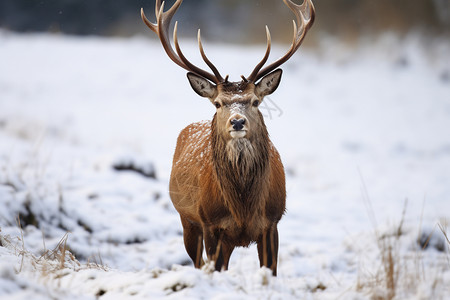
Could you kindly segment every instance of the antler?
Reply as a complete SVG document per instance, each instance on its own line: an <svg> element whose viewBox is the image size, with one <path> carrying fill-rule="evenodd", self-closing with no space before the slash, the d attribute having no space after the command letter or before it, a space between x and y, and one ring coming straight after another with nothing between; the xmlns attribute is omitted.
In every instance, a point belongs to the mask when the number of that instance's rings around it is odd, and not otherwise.
<svg viewBox="0 0 450 300"><path fill-rule="evenodd" d="M228 76L224 80L216 68L207 57L204 52L200 36L200 29L198 32L198 42L201 55L206 64L210 67L214 74L212 74L192 64L183 54L179 45L177 35L177 21L175 24L173 37L175 46L176 52L172 48L169 37L168 38L170 23L175 13L181 4L183 0L177 0L174 4L168 11L164 12L164 0L161 5L161 0L157 0L155 6L155 13L157 21L156 24L151 23L145 16L143 8L141 8L141 17L144 22L151 30L157 34L165 51L171 60L181 67L187 70L195 73L217 84L227 80Z"/></svg>
<svg viewBox="0 0 450 300"><path fill-rule="evenodd" d="M299 48L307 32L313 24L315 15L315 10L311 0L304 0L302 4L298 5L289 0L282 0L295 15L297 20L297 23L293 20L294 33L292 42L290 48L285 55L269 65L261 69L266 62L270 53L271 43L269 30L266 25L267 43L267 49L265 55L255 68L252 73L248 76L247 80L251 82L255 82L262 77L286 62Z"/></svg>

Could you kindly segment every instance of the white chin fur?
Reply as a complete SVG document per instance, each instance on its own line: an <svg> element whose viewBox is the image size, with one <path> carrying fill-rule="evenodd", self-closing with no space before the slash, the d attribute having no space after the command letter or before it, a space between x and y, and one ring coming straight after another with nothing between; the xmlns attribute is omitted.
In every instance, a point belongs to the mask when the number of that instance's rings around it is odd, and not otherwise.
<svg viewBox="0 0 450 300"><path fill-rule="evenodd" d="M238 131L230 131L230 134L232 138L242 138L246 136L246 132L245 130L242 130Z"/></svg>

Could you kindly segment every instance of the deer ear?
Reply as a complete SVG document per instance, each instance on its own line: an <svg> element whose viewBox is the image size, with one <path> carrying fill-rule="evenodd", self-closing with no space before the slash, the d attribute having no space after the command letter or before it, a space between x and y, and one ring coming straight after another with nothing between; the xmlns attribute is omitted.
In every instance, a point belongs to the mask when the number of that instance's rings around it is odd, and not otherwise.
<svg viewBox="0 0 450 300"><path fill-rule="evenodd" d="M271 94L277 89L281 80L282 70L278 69L264 76L256 85L256 94L263 97Z"/></svg>
<svg viewBox="0 0 450 300"><path fill-rule="evenodd" d="M217 89L216 86L206 79L194 73L190 72L187 75L190 85L196 93L202 97L212 98L215 94Z"/></svg>

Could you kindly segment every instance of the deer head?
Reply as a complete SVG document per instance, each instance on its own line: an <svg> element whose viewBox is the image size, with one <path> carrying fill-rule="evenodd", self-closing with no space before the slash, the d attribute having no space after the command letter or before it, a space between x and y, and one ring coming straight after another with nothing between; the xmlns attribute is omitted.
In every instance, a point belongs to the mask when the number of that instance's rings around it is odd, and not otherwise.
<svg viewBox="0 0 450 300"><path fill-rule="evenodd" d="M216 108L215 122L218 132L225 140L245 138L252 140L261 130L266 131L262 115L258 108L265 96L269 95L276 90L281 80L282 70L277 68L285 62L297 51L314 20L314 7L311 0L305 0L300 6L289 0L282 0L296 16L296 21L293 21L294 32L291 46L284 56L267 66L263 68L269 56L271 47L271 39L269 30L266 25L267 45L266 53L248 77L241 76L242 80L238 82L228 82L228 74L224 79L217 69L207 57L204 51L199 30L198 35L199 50L204 61L211 69L211 73L194 65L184 56L179 45L177 35L177 21L175 24L173 36L175 51L172 47L168 35L171 21L175 13L183 1L178 0L168 11L164 12L164 2L157 0L155 6L156 24L151 23L145 16L143 9L141 9L141 16L145 24L158 35L164 49L171 60L188 71L187 77L192 88L199 95L208 99Z"/></svg>

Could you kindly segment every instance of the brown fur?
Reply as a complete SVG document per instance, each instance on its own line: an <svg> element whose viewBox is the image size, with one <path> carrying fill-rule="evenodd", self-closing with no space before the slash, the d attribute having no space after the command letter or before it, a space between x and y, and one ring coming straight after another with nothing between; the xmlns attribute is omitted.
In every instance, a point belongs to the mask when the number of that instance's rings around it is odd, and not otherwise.
<svg viewBox="0 0 450 300"><path fill-rule="evenodd" d="M184 238L186 249L197 268L203 264L201 257L204 239L207 257L214 262L217 270L228 267L229 258L235 246L247 246L253 242L257 242L261 266L268 266L276 275L278 242L277 224L285 210L285 182L284 171L279 154L271 142L261 113L248 104L250 97L256 97L254 93L255 86L241 83L230 87L218 86L219 96L215 95L216 99L228 104L241 101L250 107L246 115L251 129L246 137L232 139L224 128L223 118L217 112L211 122L194 123L186 127L179 135L174 156L170 184L170 194L172 201L180 216L184 230ZM240 95L239 101L232 101L232 95Z"/></svg>

